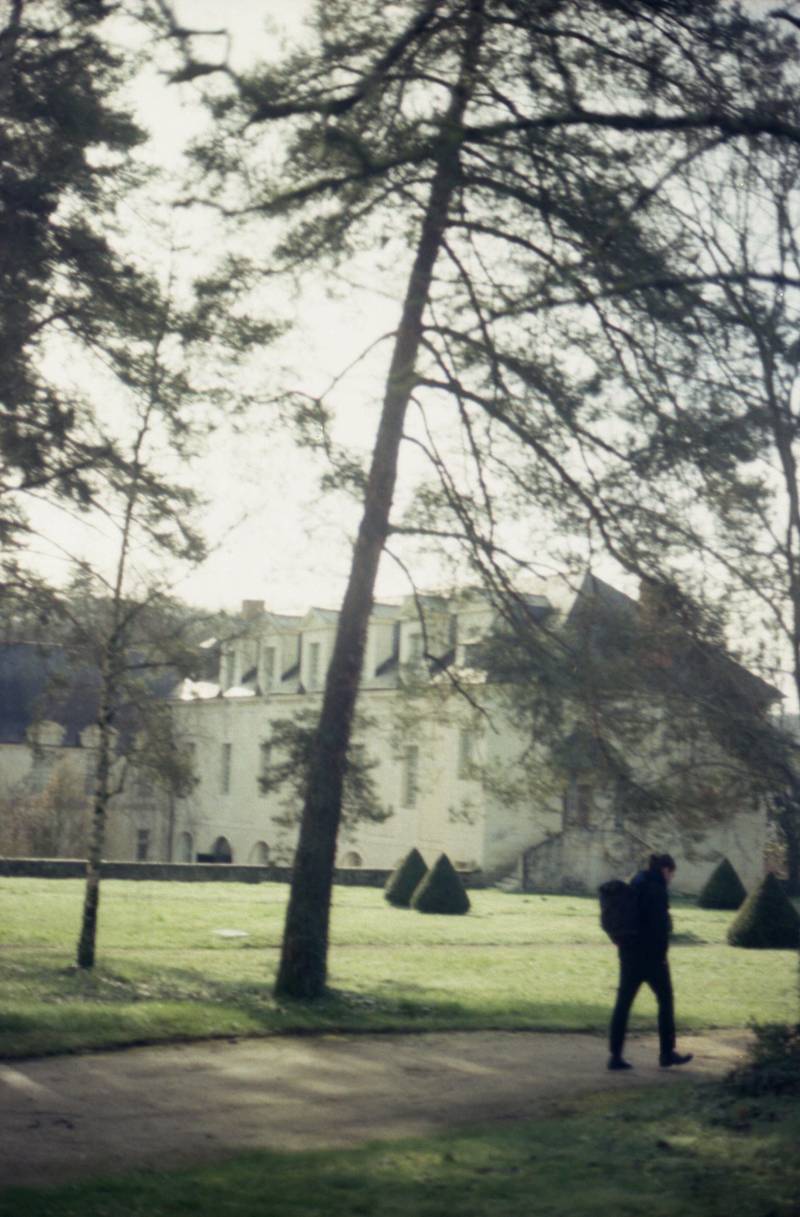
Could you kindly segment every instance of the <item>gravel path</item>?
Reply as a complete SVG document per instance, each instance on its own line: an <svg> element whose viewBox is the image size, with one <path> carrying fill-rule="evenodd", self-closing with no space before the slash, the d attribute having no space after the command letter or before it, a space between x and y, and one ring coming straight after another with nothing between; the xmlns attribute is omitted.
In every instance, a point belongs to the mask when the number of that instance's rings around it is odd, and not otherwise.
<svg viewBox="0 0 800 1217"><path fill-rule="evenodd" d="M421 1135L474 1122L530 1118L581 1093L646 1085L672 1085L722 1076L738 1060L748 1040L745 1032L721 1032L681 1038L680 1049L696 1054L693 1063L680 1069L658 1070L654 1037L631 1038L625 1052L636 1068L625 1074L607 1072L605 1043L596 1037L574 1034L457 1032L413 1035L341 1035L179 1044L0 1064L0 1185L44 1185L86 1176L149 1168L164 1169L257 1148L290 1149L349 1146L369 1140Z"/></svg>

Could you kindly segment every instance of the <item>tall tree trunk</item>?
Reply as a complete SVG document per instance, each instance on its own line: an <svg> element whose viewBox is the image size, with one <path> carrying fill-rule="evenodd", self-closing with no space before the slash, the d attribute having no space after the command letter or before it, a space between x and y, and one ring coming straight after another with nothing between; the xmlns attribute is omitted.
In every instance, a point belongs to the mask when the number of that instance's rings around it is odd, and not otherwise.
<svg viewBox="0 0 800 1217"><path fill-rule="evenodd" d="M447 226L450 203L459 180L459 147L464 115L472 90L482 34L483 0L473 0L462 53L461 69L442 128L440 150L396 337L365 495L364 509L354 549L349 580L342 606L310 765L275 994L307 999L323 994L326 981L330 903L345 770L378 565L386 541L406 411L415 382L415 367L433 272Z"/></svg>

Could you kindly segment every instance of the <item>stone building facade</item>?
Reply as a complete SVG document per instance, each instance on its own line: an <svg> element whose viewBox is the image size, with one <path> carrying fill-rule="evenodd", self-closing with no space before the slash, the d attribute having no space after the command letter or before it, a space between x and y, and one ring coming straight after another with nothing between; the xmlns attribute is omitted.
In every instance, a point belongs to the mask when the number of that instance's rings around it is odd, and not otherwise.
<svg viewBox="0 0 800 1217"><path fill-rule="evenodd" d="M449 597L410 597L399 604L376 604L370 622L358 711L366 721L360 740L375 765L372 774L386 818L381 823L363 822L341 832L337 865L389 870L414 845L430 863L442 851L463 871L480 872L488 882L512 875L530 890L593 890L604 878L629 872L651 849L668 849L679 860L679 888L697 892L718 859L727 855L749 887L761 874L766 829L765 800L745 783L725 816L686 837L677 838L667 824L650 823L645 831L625 820L613 787L597 776L554 770L548 751L521 728L503 688L475 663L475 654L496 625L496 614L483 593L471 592ZM179 737L192 754L197 783L188 797L176 801L172 821L173 859L290 864L295 846L297 805L285 791L262 792L258 778L275 760L271 741L276 722L318 710L336 630L337 612L313 608L302 616L274 615L253 601L244 603L240 632L221 647L219 682L183 682L172 705ZM577 591L544 587L541 594L524 597L528 612L563 620L591 595L603 594L622 616L640 611L635 602L589 576ZM664 709L654 701L652 738L630 762L631 772L659 765ZM761 686L765 708L774 691Z"/></svg>

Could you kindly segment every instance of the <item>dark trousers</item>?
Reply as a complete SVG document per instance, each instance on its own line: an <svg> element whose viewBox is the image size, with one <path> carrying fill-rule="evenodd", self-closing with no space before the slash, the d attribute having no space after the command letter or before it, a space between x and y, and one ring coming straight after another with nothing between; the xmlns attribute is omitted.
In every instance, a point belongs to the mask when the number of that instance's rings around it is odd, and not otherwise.
<svg viewBox="0 0 800 1217"><path fill-rule="evenodd" d="M675 1048L675 1031L673 993L669 966L666 959L654 959L629 948L619 948L620 974L616 1002L610 1025L610 1050L613 1057L621 1055L625 1037L630 1009L642 983L646 982L655 994L658 1004L658 1026L661 1056L668 1055Z"/></svg>

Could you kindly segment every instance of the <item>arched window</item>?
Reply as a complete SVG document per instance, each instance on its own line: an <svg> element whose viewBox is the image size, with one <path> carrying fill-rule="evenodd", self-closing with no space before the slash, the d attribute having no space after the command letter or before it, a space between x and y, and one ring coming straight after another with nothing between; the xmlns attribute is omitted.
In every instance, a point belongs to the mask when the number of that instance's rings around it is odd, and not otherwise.
<svg viewBox="0 0 800 1217"><path fill-rule="evenodd" d="M231 864L233 860L232 848L229 842L224 836L219 836L214 843L212 851L214 862Z"/></svg>
<svg viewBox="0 0 800 1217"><path fill-rule="evenodd" d="M344 855L342 862L342 866L346 868L358 868L362 866L363 862L361 855L355 851L350 851Z"/></svg>
<svg viewBox="0 0 800 1217"><path fill-rule="evenodd" d="M193 861L193 839L191 833L187 832L183 832L178 836L177 847L177 861L184 863L189 863Z"/></svg>
<svg viewBox="0 0 800 1217"><path fill-rule="evenodd" d="M257 841L254 845L251 851L249 860L252 865L268 865L270 852L267 843L263 841Z"/></svg>

